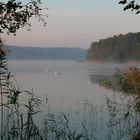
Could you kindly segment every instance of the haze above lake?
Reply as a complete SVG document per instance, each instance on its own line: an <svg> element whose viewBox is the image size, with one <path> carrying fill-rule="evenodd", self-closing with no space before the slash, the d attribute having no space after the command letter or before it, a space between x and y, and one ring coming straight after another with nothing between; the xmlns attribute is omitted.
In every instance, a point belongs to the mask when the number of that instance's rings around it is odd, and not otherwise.
<svg viewBox="0 0 140 140"><path fill-rule="evenodd" d="M108 127L107 129L104 121L103 123L103 118L106 122L108 120L106 116L108 115L105 110L106 106L105 96L108 92L112 96L114 96L113 91L107 90L105 88L98 85L98 77L105 75L106 76L112 75L118 69L124 70L130 66L140 67L140 64L134 64L134 65L119 63L99 63L101 64L95 63L90 64L88 63L81 63L74 61L59 61L35 60L17 61L8 61L9 71L14 75L21 90L29 90L33 89L35 93L44 103L47 101L48 106L41 109L45 113L48 109L53 112L57 114L62 113L62 112L68 114L71 122L71 127L80 131L81 122L86 119L87 119L93 123L92 125L97 128L95 135L97 137L100 139L104 138L108 132ZM123 94L116 93L115 98L124 101ZM95 118L94 123L90 116L92 108L95 112L95 116L92 116ZM39 115L37 118L37 122L40 123L43 118L43 115ZM23 102L26 102L25 95L21 96ZM113 139L113 140L117 139L115 134ZM128 140L125 136L122 140ZM87 107L88 104L88 109Z"/></svg>

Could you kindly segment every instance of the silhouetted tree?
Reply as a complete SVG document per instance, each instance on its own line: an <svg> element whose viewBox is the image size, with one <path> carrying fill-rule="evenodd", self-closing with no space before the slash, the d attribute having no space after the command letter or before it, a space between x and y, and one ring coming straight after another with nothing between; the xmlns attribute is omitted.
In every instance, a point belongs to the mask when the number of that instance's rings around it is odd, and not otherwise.
<svg viewBox="0 0 140 140"><path fill-rule="evenodd" d="M23 125L20 127L19 122L23 124L22 119L21 120L18 118L22 117L22 112L20 115L19 111L19 107L18 98L20 91L19 91L15 88L10 80L11 77L9 71L8 73L7 61L6 56L7 58L6 50L2 40L0 36L0 118L0 138L1 140L22 139L27 140L31 139L31 135L35 137L37 136L39 138L36 138L41 140L41 139L38 131L35 126L33 122L29 121ZM28 27L26 28L30 30L31 25L29 22L30 18L34 16L44 23L44 25L46 25L46 21L45 17L42 13L43 8L40 8L41 0L29 0L29 2L25 4L22 3L24 2L17 2L17 0L8 0L7 2L3 1L4 2L0 1L0 35L5 32L9 35L11 33L16 34L17 30L23 27ZM29 99L29 103L27 106L28 110L29 109L27 117L28 119L33 120L31 116L35 113L33 108L35 106L31 105L34 103L40 105L37 103L40 103L38 99L37 100L32 96L33 98ZM30 133L32 132L36 132L38 134L36 135L35 133L33 134ZM22 127L25 126L25 128ZM25 134L22 133L25 132Z"/></svg>
<svg viewBox="0 0 140 140"><path fill-rule="evenodd" d="M135 14L139 14L140 12L140 4L139 4L134 0L123 0L119 1L119 5L120 4L124 5L124 11L128 10L135 11Z"/></svg>
<svg viewBox="0 0 140 140"><path fill-rule="evenodd" d="M17 2L17 0L8 0L8 2L7 3L0 1L0 33L3 33L5 30L8 34L13 33L15 34L18 29L26 26L29 28L26 28L30 30L31 23L30 25L29 20L29 19L34 16L35 16L41 21L46 25L46 18L42 13L42 8L40 8L41 0L30 0L28 3L24 4L22 3L24 2Z"/></svg>

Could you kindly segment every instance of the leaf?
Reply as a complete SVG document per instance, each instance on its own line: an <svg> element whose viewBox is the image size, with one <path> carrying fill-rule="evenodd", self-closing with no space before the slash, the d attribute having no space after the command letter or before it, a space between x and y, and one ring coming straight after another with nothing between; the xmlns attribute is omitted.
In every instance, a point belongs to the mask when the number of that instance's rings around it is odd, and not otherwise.
<svg viewBox="0 0 140 140"><path fill-rule="evenodd" d="M129 116L129 112L127 112L124 116L124 118L127 118Z"/></svg>
<svg viewBox="0 0 140 140"><path fill-rule="evenodd" d="M76 130L74 130L72 138L73 137L74 139L76 132Z"/></svg>
<svg viewBox="0 0 140 140"><path fill-rule="evenodd" d="M138 11L134 14L139 14L140 12L140 11Z"/></svg>
<svg viewBox="0 0 140 140"><path fill-rule="evenodd" d="M133 8L136 10L138 10L140 7L139 5L137 5Z"/></svg>
<svg viewBox="0 0 140 140"><path fill-rule="evenodd" d="M122 0L124 1L120 1L119 4L126 4L127 0Z"/></svg>
<svg viewBox="0 0 140 140"><path fill-rule="evenodd" d="M131 1L130 3L134 5L134 2L136 1Z"/></svg>
<svg viewBox="0 0 140 140"><path fill-rule="evenodd" d="M9 71L7 78L8 81L10 77L10 73Z"/></svg>
<svg viewBox="0 0 140 140"><path fill-rule="evenodd" d="M133 8L133 5L131 4L129 4L124 7L124 11L128 10L129 9Z"/></svg>
<svg viewBox="0 0 140 140"><path fill-rule="evenodd" d="M81 134L80 134L73 140L80 140L80 138L85 137Z"/></svg>

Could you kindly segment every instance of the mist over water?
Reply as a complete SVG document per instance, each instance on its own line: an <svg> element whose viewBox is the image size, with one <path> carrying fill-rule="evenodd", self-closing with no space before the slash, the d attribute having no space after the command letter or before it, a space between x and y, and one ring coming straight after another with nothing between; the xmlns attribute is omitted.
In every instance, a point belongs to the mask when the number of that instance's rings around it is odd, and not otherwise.
<svg viewBox="0 0 140 140"><path fill-rule="evenodd" d="M9 61L9 69L11 73L15 76L21 89L31 89L33 88L37 95L43 98L44 95L47 95L51 105L60 110L64 108L66 109L75 107L75 104L78 104L83 102L86 100L95 104L102 104L103 102L103 98L102 96L106 93L105 88L99 86L98 83L98 78L101 75L111 75L116 72L117 69L125 70L130 65L126 64L116 63L108 63L96 64L81 63L74 61L49 61L43 60L45 61L28 60L30 61ZM140 65L136 64L132 66L140 67Z"/></svg>
<svg viewBox="0 0 140 140"><path fill-rule="evenodd" d="M112 75L118 69L124 70L131 65L126 64L116 63L106 63L96 64L98 63L91 64L85 63L81 63L74 61L48 61L30 60L28 61L9 61L8 64L10 72L14 75L17 80L21 90L29 90L33 89L36 95L45 102L46 98L48 99L48 106L51 111L58 113L63 112L67 113L72 121L71 122L72 127L77 128L81 125L81 120L82 122L85 118L92 119L86 114L91 113L89 107L93 107L96 112L100 112L95 117L98 125L103 125L101 121L101 115L104 115L104 119L106 118L105 111L104 112L105 114L102 114L104 109L100 107L105 106L105 96L107 92L113 95L111 91L106 90L105 88L98 85L98 79L102 75ZM102 132L104 133L100 136L100 132L96 134L103 138L103 134L106 132ZM140 67L139 63L132 66ZM24 95L21 100L25 102ZM87 109L87 105L90 105ZM84 110L85 106L87 110ZM121 97L120 94L117 95ZM42 116L40 118L44 119Z"/></svg>

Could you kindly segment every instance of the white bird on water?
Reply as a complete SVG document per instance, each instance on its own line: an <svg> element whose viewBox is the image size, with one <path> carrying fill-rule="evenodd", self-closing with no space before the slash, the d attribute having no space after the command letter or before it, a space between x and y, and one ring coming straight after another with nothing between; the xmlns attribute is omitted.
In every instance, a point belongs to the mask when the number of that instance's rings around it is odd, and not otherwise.
<svg viewBox="0 0 140 140"><path fill-rule="evenodd" d="M62 74L59 72L54 72L55 77L56 76L60 76Z"/></svg>

